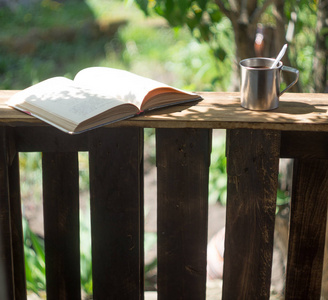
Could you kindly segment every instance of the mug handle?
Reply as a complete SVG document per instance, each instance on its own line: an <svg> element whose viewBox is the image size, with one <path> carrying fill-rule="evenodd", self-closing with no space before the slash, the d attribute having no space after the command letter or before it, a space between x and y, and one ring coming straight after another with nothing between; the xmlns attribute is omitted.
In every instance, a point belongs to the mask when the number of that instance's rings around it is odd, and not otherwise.
<svg viewBox="0 0 328 300"><path fill-rule="evenodd" d="M282 91L280 92L279 96L280 96L293 86L296 84L299 78L299 71L297 69L287 66L282 66L282 71L291 72L289 73L294 73L296 77L294 81L290 84Z"/></svg>

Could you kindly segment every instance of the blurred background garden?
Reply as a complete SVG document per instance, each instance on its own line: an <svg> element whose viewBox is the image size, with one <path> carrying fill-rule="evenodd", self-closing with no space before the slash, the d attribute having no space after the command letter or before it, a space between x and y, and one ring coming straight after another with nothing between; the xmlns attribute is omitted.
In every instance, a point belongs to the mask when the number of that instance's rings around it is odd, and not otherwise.
<svg viewBox="0 0 328 300"><path fill-rule="evenodd" d="M300 90L304 92L320 91L316 90L313 66L317 53L317 10L319 0L306 1L300 0L279 1L247 1L255 3L254 13L263 9L253 21L249 15L244 25L247 40L238 41L238 29L233 24L234 18L229 18L215 2L219 3L239 1L197 1L183 0L179 1L131 0L73 0L65 1L43 0L0 0L0 89L21 89L52 76L65 76L71 79L81 69L94 65L125 69L188 90L205 91L232 90L235 66L240 58L255 56L256 43L262 42L263 54L275 56L281 47L280 39L289 44L287 59L290 65L300 70ZM274 33L279 29L276 18L283 18L284 32ZM327 26L322 24L321 35L325 38L327 34ZM246 44L247 50L241 51L238 43ZM235 17L240 17L239 7ZM273 6L275 2L282 7Z"/></svg>
<svg viewBox="0 0 328 300"><path fill-rule="evenodd" d="M286 41L289 46L284 63L300 70L300 82L293 92L325 92L327 84L327 4L319 0L306 1L302 0L271 0L248 1L248 6L242 6L245 1L167 0L71 0L67 1L43 0L0 0L0 89L19 90L53 76L64 76L72 79L79 70L92 66L100 66L124 69L182 89L193 91L235 91L239 81L237 64L240 59L257 55L274 57ZM43 214L34 209L42 204L41 175L41 153L20 153L23 211L26 217L24 225L27 288L42 296L46 285L42 232L31 231L28 221L32 214ZM213 142L210 176L209 199L210 203L226 204L226 182L224 132L218 132ZM92 271L88 208L87 200L81 203L81 282L86 297L92 294ZM154 132L150 129L145 129L145 171L155 165ZM79 153L81 198L88 199L88 153ZM156 267L156 257L145 266L145 272L149 273L147 287L154 290L157 283L152 281L152 272ZM149 251L156 242L156 233L149 232L145 237L145 251ZM278 204L287 204L289 195L286 189L278 193Z"/></svg>

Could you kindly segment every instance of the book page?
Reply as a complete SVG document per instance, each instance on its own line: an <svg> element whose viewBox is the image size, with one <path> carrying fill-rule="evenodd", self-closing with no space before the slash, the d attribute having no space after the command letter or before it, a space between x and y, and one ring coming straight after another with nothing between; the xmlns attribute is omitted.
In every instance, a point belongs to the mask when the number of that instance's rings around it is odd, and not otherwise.
<svg viewBox="0 0 328 300"><path fill-rule="evenodd" d="M80 71L76 76L74 80L78 85L95 90L99 91L104 94L109 93L116 98L126 102L134 104L140 108L142 102L145 97L151 90L162 87L171 88L170 86L151 79L140 76L127 71L103 67L92 67Z"/></svg>
<svg viewBox="0 0 328 300"><path fill-rule="evenodd" d="M36 115L38 115L38 109L50 112L54 117L59 116L72 122L77 124L102 112L123 103L114 97L107 94L97 93L87 89L84 89L76 85L73 81L63 77L56 77L41 82L15 94L7 103L10 106L16 106L23 110L24 108L24 102L28 103L27 110Z"/></svg>

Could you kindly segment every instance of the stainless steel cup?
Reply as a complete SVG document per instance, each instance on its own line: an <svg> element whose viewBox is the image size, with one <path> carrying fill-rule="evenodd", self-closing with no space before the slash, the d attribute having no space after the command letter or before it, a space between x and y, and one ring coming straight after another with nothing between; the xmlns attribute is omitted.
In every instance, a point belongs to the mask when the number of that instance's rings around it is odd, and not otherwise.
<svg viewBox="0 0 328 300"><path fill-rule="evenodd" d="M243 60L240 62L241 72L241 106L247 109L254 110L271 110L277 108L279 105L279 97L297 82L299 77L299 72L297 69L289 67L283 65L281 61L278 64L276 68L270 69L275 59L265 58L249 58ZM291 72L295 74L295 79L289 86L280 92L280 75L281 71Z"/></svg>

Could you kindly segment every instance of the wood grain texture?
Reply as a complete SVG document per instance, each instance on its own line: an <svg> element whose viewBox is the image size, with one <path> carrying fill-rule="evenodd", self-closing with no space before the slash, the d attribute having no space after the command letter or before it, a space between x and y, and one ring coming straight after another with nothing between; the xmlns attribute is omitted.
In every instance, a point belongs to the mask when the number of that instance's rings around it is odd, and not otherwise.
<svg viewBox="0 0 328 300"><path fill-rule="evenodd" d="M0 299L6 299L10 300L15 298L14 275L13 262L11 221L10 210L10 201L9 180L8 167L10 163L9 137L6 127L1 126L0 129Z"/></svg>
<svg viewBox="0 0 328 300"><path fill-rule="evenodd" d="M158 197L157 212L158 250L158 299L193 299L198 300L205 299L206 281L206 261L208 198L208 180L211 131L202 129L182 129L178 130L166 129L157 129L156 134Z"/></svg>
<svg viewBox="0 0 328 300"><path fill-rule="evenodd" d="M92 251L93 273L93 299L97 300L114 299L130 300L137 299L143 299L143 238L141 230L143 226L143 195L141 183L142 170L143 130L138 128L122 128L118 129L100 128L88 133L90 149L89 155L90 177L91 211Z"/></svg>
<svg viewBox="0 0 328 300"><path fill-rule="evenodd" d="M328 159L328 132L310 132L288 131L283 131L281 134L281 158L297 158L308 159L315 158L324 159Z"/></svg>
<svg viewBox="0 0 328 300"><path fill-rule="evenodd" d="M47 299L52 300L52 299L75 300L81 299L80 272L79 206L79 195L78 156L77 152L60 153L58 152L44 152L42 156L43 192L44 228L45 250Z"/></svg>
<svg viewBox="0 0 328 300"><path fill-rule="evenodd" d="M328 194L328 161L317 159L297 159L294 161L293 182L290 223L289 246L287 267L285 299L320 299L322 275L324 253Z"/></svg>
<svg viewBox="0 0 328 300"><path fill-rule="evenodd" d="M242 128L275 130L310 131L323 131L328 132L328 94L294 93L285 93L280 99L279 108L271 111L253 111L244 109L240 105L240 93L214 92L203 92L199 94L205 99L195 104L189 104L179 105L159 110L155 110L143 115L130 119L114 123L107 127L128 126L163 128L209 128L235 129ZM4 102L17 91L0 91L0 122L5 125L16 126L29 126L33 125L44 126L43 122L38 120L23 113L7 107Z"/></svg>
<svg viewBox="0 0 328 300"><path fill-rule="evenodd" d="M88 143L87 145L88 138L87 133L83 133L75 135L71 135L63 132L53 127L49 126L37 126L33 126L21 127L15 127L15 140L17 147L17 151L24 152L31 152L35 151L42 152L62 152L83 151L87 151Z"/></svg>
<svg viewBox="0 0 328 300"><path fill-rule="evenodd" d="M12 159L11 163L8 170L9 172L9 178L10 202L11 224L12 241L13 259L14 280L15 290L15 295L16 299L26 299L27 296L26 291L25 264L24 255L23 232L22 223L22 216L20 192L19 160L18 152L16 153Z"/></svg>
<svg viewBox="0 0 328 300"><path fill-rule="evenodd" d="M223 299L269 299L270 291L271 274L276 198L277 191L280 138L280 132L274 131L265 131L240 129L241 130L228 130L227 135L227 153L228 195L227 200L225 246L223 284Z"/></svg>

